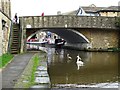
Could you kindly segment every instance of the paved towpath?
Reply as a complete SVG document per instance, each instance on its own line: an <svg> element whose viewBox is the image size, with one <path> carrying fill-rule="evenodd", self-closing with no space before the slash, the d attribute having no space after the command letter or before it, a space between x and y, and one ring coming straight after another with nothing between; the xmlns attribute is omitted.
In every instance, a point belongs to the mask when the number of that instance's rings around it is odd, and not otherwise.
<svg viewBox="0 0 120 90"><path fill-rule="evenodd" d="M13 88L15 84L15 83L24 70L29 61L35 53L31 52L32 53L28 53L17 55L13 58L13 61L9 64L8 64L6 68L2 70L2 88Z"/></svg>

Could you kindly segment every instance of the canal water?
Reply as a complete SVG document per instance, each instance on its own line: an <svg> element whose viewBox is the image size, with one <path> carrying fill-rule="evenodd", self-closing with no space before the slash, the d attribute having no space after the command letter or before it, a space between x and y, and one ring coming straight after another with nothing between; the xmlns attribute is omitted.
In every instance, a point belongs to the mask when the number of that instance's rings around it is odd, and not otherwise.
<svg viewBox="0 0 120 90"><path fill-rule="evenodd" d="M111 52L87 52L74 50L60 49L51 48L47 48L48 64L48 71L50 76L51 84L52 88L56 87L60 88L58 87L99 87L103 88L107 86L108 87L113 88L117 88L118 86L118 67L119 53ZM77 59L77 56L78 54L81 58L83 63L84 63L82 66L76 63ZM70 60L68 59L67 54L73 59Z"/></svg>

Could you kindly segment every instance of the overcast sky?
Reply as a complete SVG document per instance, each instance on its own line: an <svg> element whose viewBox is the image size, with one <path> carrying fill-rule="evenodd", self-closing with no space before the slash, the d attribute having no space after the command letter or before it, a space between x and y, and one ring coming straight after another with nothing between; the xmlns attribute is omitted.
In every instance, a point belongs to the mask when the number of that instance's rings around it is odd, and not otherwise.
<svg viewBox="0 0 120 90"><path fill-rule="evenodd" d="M89 6L90 4L94 4L99 7L117 6L119 1L120 1L120 0L11 0L12 8L11 6L12 10L12 18L16 12L18 15L19 16L27 16L38 15L38 16L42 14L40 13L44 12L45 15L53 15L55 14L56 16L57 12L57 11L61 11L62 13L67 12L73 10L75 10L79 8L79 6Z"/></svg>

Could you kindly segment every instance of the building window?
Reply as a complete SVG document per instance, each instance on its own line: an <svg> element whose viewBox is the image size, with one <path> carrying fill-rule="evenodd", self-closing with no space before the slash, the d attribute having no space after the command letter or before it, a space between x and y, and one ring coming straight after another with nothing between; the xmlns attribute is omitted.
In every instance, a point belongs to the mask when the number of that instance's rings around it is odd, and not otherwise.
<svg viewBox="0 0 120 90"><path fill-rule="evenodd" d="M6 23L6 21L4 20L2 20L2 30L4 30Z"/></svg>

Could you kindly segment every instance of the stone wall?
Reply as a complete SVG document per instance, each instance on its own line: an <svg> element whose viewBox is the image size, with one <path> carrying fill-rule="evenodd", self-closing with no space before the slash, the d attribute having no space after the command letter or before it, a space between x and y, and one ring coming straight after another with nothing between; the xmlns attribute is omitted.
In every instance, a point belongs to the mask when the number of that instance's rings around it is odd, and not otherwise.
<svg viewBox="0 0 120 90"><path fill-rule="evenodd" d="M0 0L0 10L7 15L7 16L11 18L11 0Z"/></svg>
<svg viewBox="0 0 120 90"><path fill-rule="evenodd" d="M119 34L119 30L111 30L113 29L108 30L102 29L104 30L98 29L88 29L90 30L86 29L80 29L79 32L86 36L90 42L92 47L93 48L98 49L102 48L100 49L114 48L120 47L119 46L119 38L120 38Z"/></svg>
<svg viewBox="0 0 120 90"><path fill-rule="evenodd" d="M11 24L11 20L7 17L1 12L0 13L0 57L4 52L5 54L8 50L8 45L10 33Z"/></svg>
<svg viewBox="0 0 120 90"><path fill-rule="evenodd" d="M120 12L100 12L100 16L113 17L118 16Z"/></svg>
<svg viewBox="0 0 120 90"><path fill-rule="evenodd" d="M62 16L64 15L60 15L56 16L43 16L45 17L37 16L30 16L20 17L20 20L24 21L23 22L23 24L22 24L24 28L106 28L111 29L109 28L116 29L115 23L117 18L118 17L101 17L95 16L97 17L89 16L78 16L68 15Z"/></svg>

